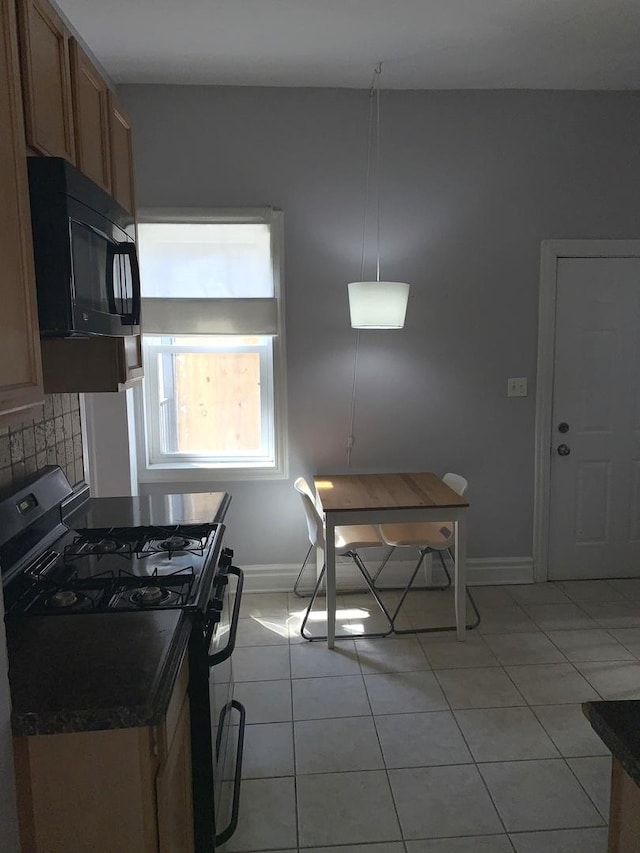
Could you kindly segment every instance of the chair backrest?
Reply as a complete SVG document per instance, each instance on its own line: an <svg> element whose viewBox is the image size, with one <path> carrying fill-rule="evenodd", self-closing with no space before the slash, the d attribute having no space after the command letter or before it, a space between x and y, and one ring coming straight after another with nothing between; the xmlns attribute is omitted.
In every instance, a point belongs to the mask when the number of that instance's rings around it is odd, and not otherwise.
<svg viewBox="0 0 640 853"><path fill-rule="evenodd" d="M468 481L461 475L449 472L444 475L442 481L461 496L465 494L468 488Z"/></svg>
<svg viewBox="0 0 640 853"><path fill-rule="evenodd" d="M306 494L315 504L315 498L313 493L308 483L304 477L298 477L294 483L294 487L300 494Z"/></svg>
<svg viewBox="0 0 640 853"><path fill-rule="evenodd" d="M316 506L313 494L309 486L304 478L300 477L294 483L294 487L301 497L307 525L309 540L312 546L325 548L324 527L322 518Z"/></svg>

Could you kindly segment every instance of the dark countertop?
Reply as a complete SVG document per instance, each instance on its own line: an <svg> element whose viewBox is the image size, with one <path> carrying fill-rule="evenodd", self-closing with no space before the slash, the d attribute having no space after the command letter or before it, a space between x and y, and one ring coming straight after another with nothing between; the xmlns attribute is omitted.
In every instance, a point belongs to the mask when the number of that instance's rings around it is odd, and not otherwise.
<svg viewBox="0 0 640 853"><path fill-rule="evenodd" d="M17 621L7 620L7 636L12 704L12 727L14 736L21 736L156 725L163 721L179 667L189 639L190 623L188 615L179 610L36 617Z"/></svg>
<svg viewBox="0 0 640 853"><path fill-rule="evenodd" d="M640 700L622 700L618 701L596 701L583 703L582 708L593 729L597 733L616 759L620 761L628 774L636 784L640 786Z"/></svg>
<svg viewBox="0 0 640 853"><path fill-rule="evenodd" d="M231 497L225 492L208 492L144 496L102 497L92 498L82 504L66 518L66 524L77 529L140 526L170 526L178 524L216 523L223 522Z"/></svg>

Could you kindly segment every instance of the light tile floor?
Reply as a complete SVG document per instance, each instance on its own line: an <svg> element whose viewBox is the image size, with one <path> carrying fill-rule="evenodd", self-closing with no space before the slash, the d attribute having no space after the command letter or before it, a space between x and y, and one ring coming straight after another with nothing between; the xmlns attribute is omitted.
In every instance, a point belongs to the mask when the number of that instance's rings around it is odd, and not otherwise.
<svg viewBox="0 0 640 853"><path fill-rule="evenodd" d="M593 699L640 698L640 581L621 580L475 588L474 593L483 621L459 644L452 633L420 634L369 640L342 639L331 652L324 643L304 643L297 633L305 602L289 594L245 594L236 652L233 657L237 698L247 706L247 727L239 828L221 852L325 853L605 853L611 758L582 714L580 703ZM441 625L452 621L452 597L448 591L413 595L405 613L406 626L415 627L426 619ZM342 630L356 632L376 619L366 595L340 596Z"/></svg>

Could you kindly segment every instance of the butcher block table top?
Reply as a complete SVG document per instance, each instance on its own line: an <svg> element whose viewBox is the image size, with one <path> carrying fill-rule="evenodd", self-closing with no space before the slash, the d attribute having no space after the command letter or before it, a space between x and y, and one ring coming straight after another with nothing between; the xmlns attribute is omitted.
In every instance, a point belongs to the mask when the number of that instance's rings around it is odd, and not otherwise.
<svg viewBox="0 0 640 853"><path fill-rule="evenodd" d="M358 511L373 509L448 507L469 507L468 502L442 481L436 474L429 472L417 473L364 474L332 475L328 476L318 475L314 476L314 483L320 495L324 510L328 512L353 510Z"/></svg>

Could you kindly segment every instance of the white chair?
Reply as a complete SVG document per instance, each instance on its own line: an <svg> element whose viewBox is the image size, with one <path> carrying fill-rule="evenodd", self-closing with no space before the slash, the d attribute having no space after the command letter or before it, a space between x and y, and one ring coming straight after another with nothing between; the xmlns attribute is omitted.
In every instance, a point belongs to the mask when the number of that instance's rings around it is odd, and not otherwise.
<svg viewBox="0 0 640 853"><path fill-rule="evenodd" d="M296 596L300 598L308 597L313 592L309 591L300 591L300 583L308 564L309 558L314 547L310 543L292 590ZM306 480L301 476L294 481L294 487L300 494L306 494L316 507L318 506L316 499ZM391 547L385 556L372 579L374 586L376 580L386 565L395 548ZM371 539L376 536L378 540L377 544L381 545L384 544L380 539L376 528L372 525L367 525L366 529ZM365 526L360 526L361 531L365 529ZM312 564L315 569L315 562Z"/></svg>
<svg viewBox="0 0 640 853"><path fill-rule="evenodd" d="M296 596L302 598L312 593L299 592L299 586L307 565L310 556L313 549L313 544L310 543L300 570L293 587L293 591ZM301 494L305 494L315 503L315 498L306 480L302 477L298 477L294 483L294 488Z"/></svg>
<svg viewBox="0 0 640 853"><path fill-rule="evenodd" d="M388 622L389 628L385 631L344 635L337 635L337 639L344 638L365 637L365 638L386 636L392 632L392 619L373 584L372 579L357 549L383 546L384 544L374 525L350 525L337 527L335 531L335 541L336 553L352 558L373 598ZM303 478L298 478L294 485L301 498L305 515L310 546L305 562L296 582L297 585L311 552L319 548L326 554L326 543L323 519L319 512L309 486ZM319 574L300 628L301 637L310 640L326 640L326 636L311 635L305 632L306 626L321 587L326 571L326 560Z"/></svg>
<svg viewBox="0 0 640 853"><path fill-rule="evenodd" d="M439 586L423 586L419 589L442 590L451 587L451 578L444 557L446 551L453 563L454 522L431 522L384 524L379 526L379 532L385 543L395 548L414 548L418 550L419 558L413 569L407 584L392 616L393 633L418 633L456 630L456 626L432 627L399 630L395 628L395 621L411 589L419 570L428 554L437 552L447 579L447 583ZM463 476L453 473L448 473L443 476L443 482L460 495L464 495L468 488L468 482ZM478 626L480 619L479 614L472 596L467 587L466 592L475 612L475 622L466 626L469 630ZM377 580L379 571L373 579Z"/></svg>

